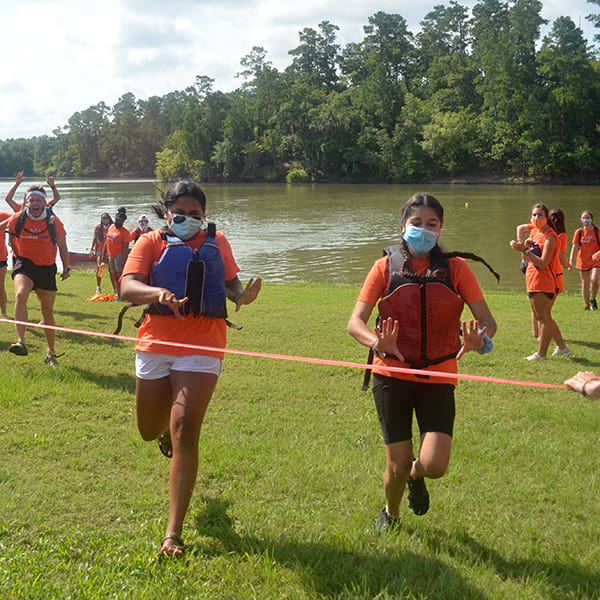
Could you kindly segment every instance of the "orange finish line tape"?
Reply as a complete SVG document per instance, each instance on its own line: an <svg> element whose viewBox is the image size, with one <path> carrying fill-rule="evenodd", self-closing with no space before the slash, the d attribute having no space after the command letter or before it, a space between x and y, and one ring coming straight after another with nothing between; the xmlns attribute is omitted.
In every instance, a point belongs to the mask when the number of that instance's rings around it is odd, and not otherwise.
<svg viewBox="0 0 600 600"><path fill-rule="evenodd" d="M300 362L333 366L337 366L371 370L379 368L373 365L342 361L251 351L222 348L164 341L153 340L153 343L169 346L180 347L197 350L217 352L262 358ZM466 380L514 385L543 388L566 389L565 385L552 384L464 374L414 369L399 367L386 367L386 371L433 377L461 379ZM95 336L124 341L132 341L137 342L138 338L134 337L55 326L0 318L0 322L24 325L28 327L35 327L82 335Z"/></svg>

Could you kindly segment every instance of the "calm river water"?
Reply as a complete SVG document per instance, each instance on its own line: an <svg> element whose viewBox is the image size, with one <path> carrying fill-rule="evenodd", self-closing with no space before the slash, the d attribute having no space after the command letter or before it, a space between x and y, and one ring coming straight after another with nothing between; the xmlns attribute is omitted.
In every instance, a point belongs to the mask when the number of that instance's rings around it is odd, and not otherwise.
<svg viewBox="0 0 600 600"><path fill-rule="evenodd" d="M372 263L381 253L383 247L397 242L399 209L415 191L425 191L437 197L445 207L445 221L441 241L448 249L473 252L485 258L502 276L498 290L523 290L523 277L519 270L519 255L508 247L517 225L528 221L531 206L538 202L563 209L566 215L569 242L583 209L592 210L600 223L600 188L587 186L412 185L268 184L205 184L209 216L228 237L242 271L241 277L258 276L273 282L305 281L323 283L360 284ZM158 198L157 184L149 180L58 180L57 184L62 197L55 211L67 226L69 249L77 251L89 250L93 228L104 211L113 215L120 206L126 207L129 218L125 225L133 229L140 214L148 214L152 227L160 226L160 221L152 214L151 207ZM496 288L494 278L483 266L471 262L484 288ZM579 285L578 274L574 271L566 274L566 289L576 293ZM4 196L13 183L10 179L0 179L0 196ZM15 199L20 202L22 191L31 183L41 181L32 179L23 183Z"/></svg>

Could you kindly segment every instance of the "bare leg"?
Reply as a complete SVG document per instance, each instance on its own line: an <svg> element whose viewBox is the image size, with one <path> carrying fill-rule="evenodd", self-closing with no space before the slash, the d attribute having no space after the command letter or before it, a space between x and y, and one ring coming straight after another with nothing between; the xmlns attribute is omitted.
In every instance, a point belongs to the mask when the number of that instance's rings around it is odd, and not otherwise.
<svg viewBox="0 0 600 600"><path fill-rule="evenodd" d="M591 271L580 271L580 273L582 284L582 294L584 305L588 306L590 302L590 287Z"/></svg>
<svg viewBox="0 0 600 600"><path fill-rule="evenodd" d="M27 301L33 288L33 281L26 275L20 273L14 276L15 303L14 308L14 312L15 320L20 321L28 321ZM25 333L26 327L20 324L16 324L16 328L18 340L24 342L25 338Z"/></svg>
<svg viewBox="0 0 600 600"><path fill-rule="evenodd" d="M40 304L44 324L54 326L55 322L53 310L56 295L56 291L37 289L36 291ZM49 354L55 354L55 341L56 333L54 329L48 329L44 328L44 333L47 341L48 351Z"/></svg>
<svg viewBox="0 0 600 600"><path fill-rule="evenodd" d="M5 286L5 278L7 270L6 266L0 268L0 314L3 316L7 316L7 296Z"/></svg>
<svg viewBox="0 0 600 600"><path fill-rule="evenodd" d="M155 380L142 380L138 378L136 384L137 423L141 435L144 440L154 440L169 428L173 445L173 456L170 469L170 491L169 518L165 535L181 536L184 519L188 509L196 478L198 465L198 442L201 427L206 410L218 379L216 375L204 373L192 373L172 370L170 376ZM163 548L177 545L175 540L166 540Z"/></svg>
<svg viewBox="0 0 600 600"><path fill-rule="evenodd" d="M554 298L550 299L543 293L535 293L530 300L532 308L541 324L541 333L539 341L538 352L540 356L546 356L549 344L553 337L556 339L560 347L564 347L564 342L558 326L552 317L551 310L554 302Z"/></svg>
<svg viewBox="0 0 600 600"><path fill-rule="evenodd" d="M413 459L413 455L412 440L399 441L385 446L386 454L386 468L383 479L386 502L386 509L389 516L393 518L398 518L400 505L404 492Z"/></svg>
<svg viewBox="0 0 600 600"><path fill-rule="evenodd" d="M170 496L169 519L165 535L181 535L184 520L195 484L198 465L198 444L201 426L207 408L218 379L217 375L205 373L191 373L179 371L171 371L171 379L173 404L171 409L170 430L173 447L170 475Z"/></svg>
<svg viewBox="0 0 600 600"><path fill-rule="evenodd" d="M437 432L427 432L422 436L420 452L418 458L413 462L410 474L411 479L418 479L423 477L434 478L440 478L445 474L449 463L452 440L451 436L445 433Z"/></svg>

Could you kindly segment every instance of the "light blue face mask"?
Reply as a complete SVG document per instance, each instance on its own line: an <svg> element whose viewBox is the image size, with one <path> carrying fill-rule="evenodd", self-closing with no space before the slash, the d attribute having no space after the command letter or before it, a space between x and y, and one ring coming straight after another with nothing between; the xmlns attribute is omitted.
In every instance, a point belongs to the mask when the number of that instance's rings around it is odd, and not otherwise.
<svg viewBox="0 0 600 600"><path fill-rule="evenodd" d="M200 220L188 217L189 216L176 214L173 217L169 227L174 234L182 240L188 240L204 227L204 220Z"/></svg>
<svg viewBox="0 0 600 600"><path fill-rule="evenodd" d="M428 254L436 245L439 233L429 230L408 225L403 235L404 242L405 240L416 254Z"/></svg>

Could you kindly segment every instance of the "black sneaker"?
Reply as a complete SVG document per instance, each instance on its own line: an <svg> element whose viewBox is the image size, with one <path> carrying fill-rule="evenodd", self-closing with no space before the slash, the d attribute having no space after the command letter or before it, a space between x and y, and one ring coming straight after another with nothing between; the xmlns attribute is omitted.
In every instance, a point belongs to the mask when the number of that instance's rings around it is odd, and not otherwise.
<svg viewBox="0 0 600 600"><path fill-rule="evenodd" d="M385 506L378 515L376 519L374 524L375 530L380 531L385 531L392 530L398 527L400 522L400 518L393 518L389 516L387 512Z"/></svg>
<svg viewBox="0 0 600 600"><path fill-rule="evenodd" d="M414 514L420 516L426 514L429 509L429 495L426 488L424 478L414 480L409 476L407 481L408 485L408 499L409 507L413 510Z"/></svg>
<svg viewBox="0 0 600 600"><path fill-rule="evenodd" d="M591 308L593 311L597 311L598 309L597 300L595 299L591 299L590 302Z"/></svg>

